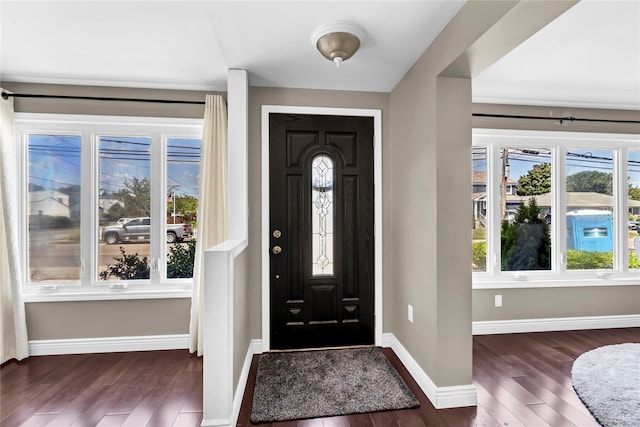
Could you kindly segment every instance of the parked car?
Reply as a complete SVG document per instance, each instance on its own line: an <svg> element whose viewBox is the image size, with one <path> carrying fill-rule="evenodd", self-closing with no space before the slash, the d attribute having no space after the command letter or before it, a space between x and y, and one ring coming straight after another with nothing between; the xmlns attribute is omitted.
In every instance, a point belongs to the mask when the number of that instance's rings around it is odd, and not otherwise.
<svg viewBox="0 0 640 427"><path fill-rule="evenodd" d="M115 244L124 241L137 241L150 239L150 217L141 217L139 218L133 218L126 222L111 226L104 227L102 233L102 240L108 244ZM167 224L166 229L167 243L181 242L185 239L193 236L193 230L191 225L182 223L184 224Z"/></svg>
<svg viewBox="0 0 640 427"><path fill-rule="evenodd" d="M640 221L629 221L628 224L628 229L631 230L639 230L640 228Z"/></svg>
<svg viewBox="0 0 640 427"><path fill-rule="evenodd" d="M131 218L120 218L117 220L117 224L123 224L131 220Z"/></svg>

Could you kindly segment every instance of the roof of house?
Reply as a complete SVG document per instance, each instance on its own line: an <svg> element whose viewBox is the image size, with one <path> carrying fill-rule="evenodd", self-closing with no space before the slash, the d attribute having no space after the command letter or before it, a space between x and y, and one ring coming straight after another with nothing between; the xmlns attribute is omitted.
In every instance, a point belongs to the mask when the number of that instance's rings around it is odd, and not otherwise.
<svg viewBox="0 0 640 427"><path fill-rule="evenodd" d="M567 192L567 206L572 207L580 207L587 208L591 207L595 208L608 207L613 207L613 196L599 193L589 192ZM545 207L551 206L551 193L547 193L535 197L538 204L538 206ZM628 203L630 207L640 207L640 201L629 199Z"/></svg>
<svg viewBox="0 0 640 427"><path fill-rule="evenodd" d="M567 206L571 207L592 208L613 207L613 196L599 193L589 192L567 192ZM531 197L535 197L538 207L551 207L551 193L544 194L535 196L521 196L508 194L506 198L508 202L514 202L518 201L525 204ZM486 192L477 192L472 194L472 198L474 201L486 198ZM640 201L629 199L628 204L629 207L640 208Z"/></svg>

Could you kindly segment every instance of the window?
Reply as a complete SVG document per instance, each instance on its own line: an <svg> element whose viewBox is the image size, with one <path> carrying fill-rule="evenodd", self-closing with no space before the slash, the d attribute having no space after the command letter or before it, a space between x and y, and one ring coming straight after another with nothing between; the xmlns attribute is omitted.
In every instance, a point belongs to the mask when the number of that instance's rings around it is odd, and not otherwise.
<svg viewBox="0 0 640 427"><path fill-rule="evenodd" d="M32 133L27 135L27 174L25 178L27 185L27 193L26 221L28 228L28 269L25 269L30 282L71 282L80 280L80 218L81 174L81 139L79 135L45 134Z"/></svg>
<svg viewBox="0 0 640 427"><path fill-rule="evenodd" d="M334 162L326 155L318 155L312 159L311 177L312 225L312 272L313 276L332 275L334 263L333 242L333 228L334 206L333 202L334 198L333 194L334 180Z"/></svg>
<svg viewBox="0 0 640 427"><path fill-rule="evenodd" d="M17 139L23 158L23 212L21 225L23 232L25 299L31 301L66 299L158 298L190 295L197 224L202 119L167 119L85 116L61 116L38 114L16 114Z"/></svg>
<svg viewBox="0 0 640 427"><path fill-rule="evenodd" d="M473 259L474 287L597 286L609 284L638 284L638 260L634 245L637 233L634 229L640 213L640 153L637 149L640 139L637 135L621 135L474 129L472 163L473 187Z"/></svg>
<svg viewBox="0 0 640 427"><path fill-rule="evenodd" d="M473 147L472 156L472 199L473 203L472 216L472 239L473 271L486 271L487 235L487 221L486 217L487 213L487 151L486 147Z"/></svg>

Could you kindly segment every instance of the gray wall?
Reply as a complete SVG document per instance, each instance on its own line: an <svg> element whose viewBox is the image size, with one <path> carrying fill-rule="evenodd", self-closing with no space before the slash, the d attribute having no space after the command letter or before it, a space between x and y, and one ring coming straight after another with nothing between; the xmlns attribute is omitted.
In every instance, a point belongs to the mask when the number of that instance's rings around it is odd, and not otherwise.
<svg viewBox="0 0 640 427"><path fill-rule="evenodd" d="M390 164L391 185L387 200L391 205L391 219L390 241L392 257L389 261L394 297L385 312L391 313L392 319L385 319L393 332L438 387L470 384L472 380L472 347L471 324L472 298L469 243L471 231L459 226L468 222L469 199L471 176L469 165L471 144L471 78L571 6L573 2L549 2L475 1L466 4L390 93ZM414 306L414 323L407 321L407 304Z"/></svg>
<svg viewBox="0 0 640 427"><path fill-rule="evenodd" d="M259 324L251 313L255 309L254 303L258 298L251 294L252 290L249 281L248 274L250 261L249 263L248 249L246 249L234 259L234 290L233 329L234 333L233 366L234 390L236 389L247 351L251 339L258 338L260 334L260 322Z"/></svg>
<svg viewBox="0 0 640 427"><path fill-rule="evenodd" d="M120 300L77 302L61 302L27 303L26 308L28 336L30 340L62 339L181 334L189 334L190 298L180 299ZM162 117L203 118L204 105L179 105L124 102L78 101L50 99L37 99L15 98L15 112L67 114L120 115ZM2 82L0 86L8 90L19 93L139 98L172 99L203 101L205 97L205 92L99 87L71 86Z"/></svg>
<svg viewBox="0 0 640 427"><path fill-rule="evenodd" d="M579 287L555 288L473 290L473 321L546 318L619 315L640 314L640 286L609 286L605 287ZM555 131L640 134L640 125L596 122L574 122L564 126L557 126L554 121L515 119L473 118L473 127L480 128L513 129ZM542 107L507 105L477 104L473 106L473 113L523 115L527 116L562 117L566 115L583 118L592 118L616 120L640 120L640 111L629 111L558 107ZM494 294L503 294L503 306L498 308L494 307Z"/></svg>
<svg viewBox="0 0 640 427"><path fill-rule="evenodd" d="M29 340L42 340L132 336L188 334L191 300L187 298L175 299L96 301L51 302L25 303L28 336Z"/></svg>
<svg viewBox="0 0 640 427"><path fill-rule="evenodd" d="M251 285L252 305L249 311L252 324L256 322L261 327L261 216L261 110L263 105L302 106L371 109L382 109L383 154L383 241L388 240L389 220L389 201L386 197L389 188L388 161L391 144L389 137L389 94L380 93L292 89L251 87L249 91L249 253L250 260L249 281ZM387 302L393 298L393 286L384 287L384 331L388 330L386 320L391 315L387 311ZM383 284L389 283L388 257L390 253L385 247L383 264L385 268ZM252 337L257 338L261 336L261 332L257 335Z"/></svg>

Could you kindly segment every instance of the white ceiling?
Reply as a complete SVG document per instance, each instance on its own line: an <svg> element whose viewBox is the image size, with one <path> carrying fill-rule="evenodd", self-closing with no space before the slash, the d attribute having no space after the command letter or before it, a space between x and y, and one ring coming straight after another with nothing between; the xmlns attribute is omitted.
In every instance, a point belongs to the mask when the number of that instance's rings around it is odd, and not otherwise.
<svg viewBox="0 0 640 427"><path fill-rule="evenodd" d="M473 80L474 102L504 103L631 109L640 110L640 0L616 1L582 1L577 4L490 67Z"/></svg>
<svg viewBox="0 0 640 427"><path fill-rule="evenodd" d="M249 69L251 86L267 86L389 92L462 6L465 1L300 1L294 2L246 1L84 1L0 1L0 79L6 81L225 91L227 68ZM640 109L640 1L582 1L476 78L474 84L474 101ZM316 52L310 41L312 32L319 26L339 19L355 21L365 29L366 37L360 51L339 69Z"/></svg>

